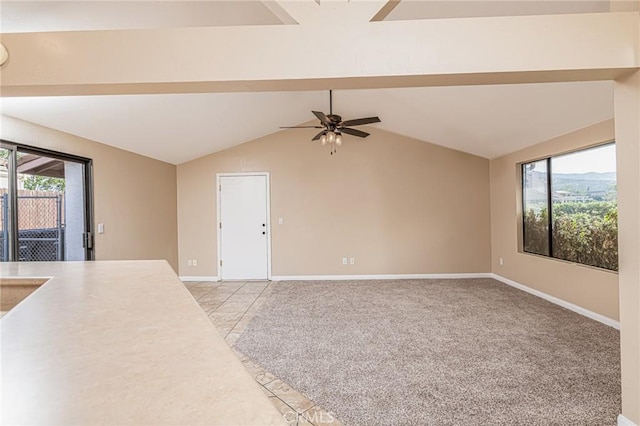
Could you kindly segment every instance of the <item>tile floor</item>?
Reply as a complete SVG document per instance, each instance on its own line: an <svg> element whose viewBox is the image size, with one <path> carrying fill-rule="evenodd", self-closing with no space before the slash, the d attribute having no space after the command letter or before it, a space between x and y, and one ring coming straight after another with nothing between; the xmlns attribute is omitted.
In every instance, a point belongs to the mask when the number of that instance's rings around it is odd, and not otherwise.
<svg viewBox="0 0 640 426"><path fill-rule="evenodd" d="M229 345L233 346L268 296L276 282L260 281L230 281L225 282L186 282L185 285ZM233 350L273 404L281 413L285 421L292 426L338 426L343 425L334 416L272 374L262 368L240 352Z"/></svg>

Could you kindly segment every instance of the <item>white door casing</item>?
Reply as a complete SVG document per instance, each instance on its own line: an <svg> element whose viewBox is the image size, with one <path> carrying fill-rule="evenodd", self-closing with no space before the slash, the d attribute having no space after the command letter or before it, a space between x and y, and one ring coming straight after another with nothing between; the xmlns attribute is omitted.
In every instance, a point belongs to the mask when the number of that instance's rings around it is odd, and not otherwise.
<svg viewBox="0 0 640 426"><path fill-rule="evenodd" d="M268 173L230 173L218 175L218 257L219 277L223 280L267 280L270 276L269 177Z"/></svg>

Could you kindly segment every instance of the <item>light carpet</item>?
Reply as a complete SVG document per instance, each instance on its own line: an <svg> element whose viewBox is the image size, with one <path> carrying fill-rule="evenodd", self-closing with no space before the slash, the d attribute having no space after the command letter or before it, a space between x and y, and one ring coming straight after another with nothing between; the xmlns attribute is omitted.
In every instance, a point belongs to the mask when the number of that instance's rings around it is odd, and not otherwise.
<svg viewBox="0 0 640 426"><path fill-rule="evenodd" d="M283 282L275 284L269 298L236 343L236 348L349 425L615 425L617 415L621 413L619 331L491 279L465 279L461 280L430 280Z"/></svg>

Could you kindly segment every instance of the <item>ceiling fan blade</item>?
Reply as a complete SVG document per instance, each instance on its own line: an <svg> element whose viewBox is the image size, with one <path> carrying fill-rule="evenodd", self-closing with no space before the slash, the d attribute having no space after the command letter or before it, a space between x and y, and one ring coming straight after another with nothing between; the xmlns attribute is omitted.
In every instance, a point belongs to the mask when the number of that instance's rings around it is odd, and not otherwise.
<svg viewBox="0 0 640 426"><path fill-rule="evenodd" d="M322 131L315 136L312 140L313 141L319 140L325 133L326 135L326 130L324 130Z"/></svg>
<svg viewBox="0 0 640 426"><path fill-rule="evenodd" d="M347 126L356 126L368 124L381 122L380 118L376 116L377 117L370 117L357 119L349 120L343 122L342 125Z"/></svg>
<svg viewBox="0 0 640 426"><path fill-rule="evenodd" d="M282 126L278 128L284 129L299 128L325 128L322 126Z"/></svg>
<svg viewBox="0 0 640 426"><path fill-rule="evenodd" d="M328 125L332 123L331 122L324 113L317 111L312 111L313 114L323 123Z"/></svg>
<svg viewBox="0 0 640 426"><path fill-rule="evenodd" d="M371 134L356 129L346 128L340 128L339 130L343 133L344 133L359 137L364 138L370 135Z"/></svg>

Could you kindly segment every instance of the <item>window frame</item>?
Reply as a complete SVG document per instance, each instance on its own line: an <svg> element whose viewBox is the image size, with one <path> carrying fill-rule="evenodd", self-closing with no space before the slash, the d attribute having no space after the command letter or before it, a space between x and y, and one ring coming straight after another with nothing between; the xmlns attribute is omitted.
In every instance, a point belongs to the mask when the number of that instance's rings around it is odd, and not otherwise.
<svg viewBox="0 0 640 426"><path fill-rule="evenodd" d="M552 191L553 181L552 159L556 157L577 153L609 145L616 145L615 139L600 142L566 151L556 153L517 163L518 194L517 200L519 221L518 219L518 252L523 254L542 257L543 258L599 270L600 271L618 274L618 270L614 270L560 258L553 255L553 195ZM530 252L525 250L525 234L526 230L525 221L526 217L525 178L525 173L524 169L527 164L545 161L547 169L547 205L548 227L547 232L549 255Z"/></svg>
<svg viewBox="0 0 640 426"><path fill-rule="evenodd" d="M36 155L40 155L56 159L78 163L83 165L83 185L85 193L85 198L83 207L84 213L84 243L85 261L95 261L94 224L93 160L90 158L19 143L4 139L0 139L0 147L9 151L8 165L9 169L8 177L9 195L9 212L8 223L10 238L8 256L11 263L19 260L17 242L18 228L17 205L17 153L22 152Z"/></svg>

